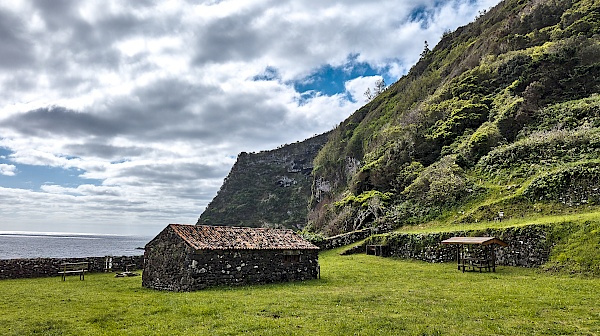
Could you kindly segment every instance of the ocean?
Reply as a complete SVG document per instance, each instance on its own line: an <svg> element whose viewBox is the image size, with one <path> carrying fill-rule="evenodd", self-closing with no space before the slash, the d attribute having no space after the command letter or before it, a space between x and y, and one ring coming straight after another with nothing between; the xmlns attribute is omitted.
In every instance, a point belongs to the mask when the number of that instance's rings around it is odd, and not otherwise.
<svg viewBox="0 0 600 336"><path fill-rule="evenodd" d="M81 257L116 256L126 256L143 255L144 251L143 248L153 237L89 234L55 233L15 232L0 232L0 259L33 258L74 258Z"/></svg>

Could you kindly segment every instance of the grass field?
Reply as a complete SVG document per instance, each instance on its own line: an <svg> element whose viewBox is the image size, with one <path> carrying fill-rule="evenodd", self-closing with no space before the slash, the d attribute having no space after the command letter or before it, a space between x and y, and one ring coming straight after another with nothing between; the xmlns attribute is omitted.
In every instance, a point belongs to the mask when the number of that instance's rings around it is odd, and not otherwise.
<svg viewBox="0 0 600 336"><path fill-rule="evenodd" d="M162 292L141 288L141 277L116 278L111 274L89 274L83 282L72 276L62 283L60 277L0 281L0 335L240 335L548 335L600 335L600 279L545 274L535 270L501 266L496 273L464 273L457 271L454 264L432 264L362 255L340 256L333 251L321 253L322 279L313 281L231 288L218 288L188 293Z"/></svg>

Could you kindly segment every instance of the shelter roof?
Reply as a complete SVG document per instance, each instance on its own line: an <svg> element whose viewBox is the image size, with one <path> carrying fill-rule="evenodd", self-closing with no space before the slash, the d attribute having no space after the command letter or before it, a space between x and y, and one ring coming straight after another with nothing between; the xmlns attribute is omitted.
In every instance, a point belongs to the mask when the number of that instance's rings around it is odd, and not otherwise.
<svg viewBox="0 0 600 336"><path fill-rule="evenodd" d="M193 248L197 250L216 250L239 249L278 250L286 250L290 249L299 250L315 250L319 248L306 240L291 230L287 229L256 228L244 227L218 226L170 224L169 227Z"/></svg>
<svg viewBox="0 0 600 336"><path fill-rule="evenodd" d="M496 244L502 246L509 246L506 242L494 237L453 237L440 242L443 244L470 244L485 245Z"/></svg>

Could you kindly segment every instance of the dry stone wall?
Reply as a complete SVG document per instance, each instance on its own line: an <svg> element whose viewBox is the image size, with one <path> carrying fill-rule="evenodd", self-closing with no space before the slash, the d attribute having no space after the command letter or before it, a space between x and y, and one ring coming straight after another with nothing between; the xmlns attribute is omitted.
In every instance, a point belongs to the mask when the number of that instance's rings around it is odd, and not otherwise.
<svg viewBox="0 0 600 336"><path fill-rule="evenodd" d="M32 278L41 277L58 276L61 264L67 262L89 262L89 272L104 272L106 265L106 257L86 257L84 258L42 258L20 259L0 259L0 279ZM137 256L112 256L112 270L117 271L124 271L127 265L136 265L131 268L139 270L143 268L143 255Z"/></svg>
<svg viewBox="0 0 600 336"><path fill-rule="evenodd" d="M326 238L322 241L318 242L312 242L316 245L321 249L327 250L332 249L351 244L364 239L376 233L372 228L363 229L342 234Z"/></svg>
<svg viewBox="0 0 600 336"><path fill-rule="evenodd" d="M554 244L549 237L550 226L541 225L530 225L528 226L499 229L473 230L436 233L417 234L399 233L394 232L370 237L363 244L345 252L345 254L358 253L364 253L367 245L386 245L387 256L420 260L430 262L448 262L456 260L456 245L442 245L440 241L456 236L486 236L499 238L509 244L507 247L496 247L496 261L498 265L529 267L538 267L548 260L551 249Z"/></svg>
<svg viewBox="0 0 600 336"><path fill-rule="evenodd" d="M172 291L192 291L214 286L227 285L231 286L238 285L271 283L314 279L319 277L318 250L301 250L296 254L286 255L284 251L262 250L230 250L210 251L197 251L189 253L177 262L172 263L174 268L170 270L155 260L148 262L148 266L144 270L142 283L144 287Z"/></svg>
<svg viewBox="0 0 600 336"><path fill-rule="evenodd" d="M307 280L317 278L319 271L317 250L300 250L294 255L285 255L278 251L266 250L250 251L241 250L237 251L220 251L216 253L197 253L191 256L192 261L190 265L189 270L192 282L191 287L195 289L200 289L205 287L221 285L235 285L269 283Z"/></svg>

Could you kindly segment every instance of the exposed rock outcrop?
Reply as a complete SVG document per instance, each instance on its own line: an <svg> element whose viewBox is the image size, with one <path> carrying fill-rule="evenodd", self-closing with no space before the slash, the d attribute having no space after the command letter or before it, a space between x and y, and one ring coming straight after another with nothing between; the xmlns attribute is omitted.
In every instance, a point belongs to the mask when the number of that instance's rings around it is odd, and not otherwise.
<svg viewBox="0 0 600 336"><path fill-rule="evenodd" d="M327 140L329 133L325 133L297 143L286 145L274 150L255 153L241 153L226 179L217 195L200 216L196 224L211 225L288 228L301 229L307 224L307 207L311 194L313 162L316 156Z"/></svg>

